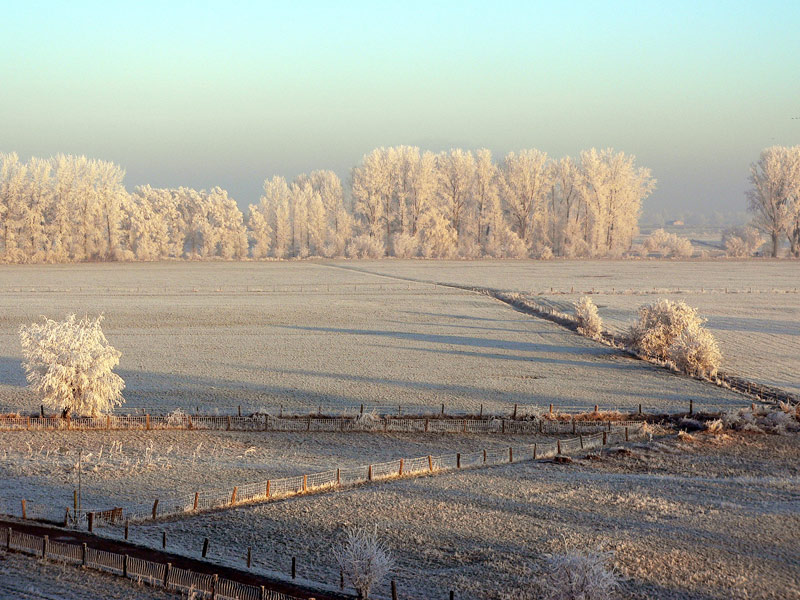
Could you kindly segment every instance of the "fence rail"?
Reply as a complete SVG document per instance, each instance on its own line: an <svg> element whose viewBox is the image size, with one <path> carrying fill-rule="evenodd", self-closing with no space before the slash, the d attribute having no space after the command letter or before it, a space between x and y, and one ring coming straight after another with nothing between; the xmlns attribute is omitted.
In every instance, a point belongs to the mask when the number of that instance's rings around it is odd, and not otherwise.
<svg viewBox="0 0 800 600"><path fill-rule="evenodd" d="M399 417L366 415L362 416L318 417L276 417L266 414L257 414L249 416L202 416L182 414L176 415L113 416L72 418L28 417L6 416L0 417L0 431L103 430L177 430L222 431L309 432L353 432L456 433L553 434L596 430L599 423L604 426L612 421L545 418L522 419L496 418L475 419L465 418L442 418L413 416ZM634 420L617 421L612 424L635 426L641 422Z"/></svg>
<svg viewBox="0 0 800 600"><path fill-rule="evenodd" d="M195 598L206 598L224 600L299 600L295 597L262 587L258 587L211 575L180 568L165 564L89 547L82 545L50 541L46 535L42 537L26 533L15 531L11 528L0 528L0 547L40 558L81 565L85 567L146 583L152 586L185 593L193 592Z"/></svg>
<svg viewBox="0 0 800 600"><path fill-rule="evenodd" d="M152 521L163 518L192 515L204 511L228 508L250 503L266 502L309 493L319 492L388 479L548 458L561 454L572 454L606 445L641 439L647 432L642 422L624 425L595 422L591 432L587 423L577 422L561 423L553 422L548 424L552 431L563 425L562 432L578 431L572 437L471 452L397 459L383 462L248 483L227 488L201 490L185 496L100 510L94 509L76 511L72 509L27 505L28 515L48 511L58 520L89 528L102 525L121 525L127 522Z"/></svg>

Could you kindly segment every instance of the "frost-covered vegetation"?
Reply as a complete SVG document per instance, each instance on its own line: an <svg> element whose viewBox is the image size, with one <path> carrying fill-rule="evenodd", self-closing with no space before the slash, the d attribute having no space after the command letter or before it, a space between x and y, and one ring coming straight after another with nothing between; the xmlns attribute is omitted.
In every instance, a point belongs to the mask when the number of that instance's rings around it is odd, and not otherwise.
<svg viewBox="0 0 800 600"><path fill-rule="evenodd" d="M631 327L628 334L631 345L641 355L661 361L669 361L681 371L701 377L713 377L719 369L722 357L714 336L703 325L706 321L698 315L697 310L684 303L661 298L657 302L640 307L638 319Z"/></svg>
<svg viewBox="0 0 800 600"><path fill-rule="evenodd" d="M655 188L649 169L636 167L634 157L608 149L583 151L577 161L567 157L556 161L537 149L510 153L498 165L486 148L475 152L456 149L436 155L407 145L373 150L353 169L352 186L346 195L339 178L331 171L314 171L289 183L282 177L267 178L260 202L250 205L246 218L225 190L163 189L142 186L129 193L123 185L124 170L113 163L66 155L22 162L16 154L0 154L0 261L16 263L219 258L360 257L480 257L617 256L628 251L637 232L641 203Z"/></svg>
<svg viewBox="0 0 800 600"><path fill-rule="evenodd" d="M664 229L655 229L646 239L643 244L643 248L646 253L657 253L664 257L687 258L692 256L693 248L690 240L681 237L673 233L666 232Z"/></svg>
<svg viewBox="0 0 800 600"><path fill-rule="evenodd" d="M764 243L764 239L760 232L754 227L734 227L723 230L722 239L722 243L726 251L727 256L735 258L740 258L749 257L755 254Z"/></svg>
<svg viewBox="0 0 800 600"><path fill-rule="evenodd" d="M578 320L578 331L589 338L596 338L600 336L603 328L601 319L598 313L597 307L589 296L584 296L575 304L575 313Z"/></svg>
<svg viewBox="0 0 800 600"><path fill-rule="evenodd" d="M371 529L365 526L349 528L345 534L345 539L340 546L334 548L333 553L336 561L345 576L356 590L360 599L367 599L371 590L385 578L391 569L393 564L392 553L379 538L376 525Z"/></svg>
<svg viewBox="0 0 800 600"><path fill-rule="evenodd" d="M586 550L567 548L565 552L545 555L545 569L536 584L543 600L611 600L618 587L618 576L613 567L613 552L604 549Z"/></svg>
<svg viewBox="0 0 800 600"><path fill-rule="evenodd" d="M43 405L60 412L65 416L71 414L95 416L110 412L123 402L124 380L112 370L118 365L121 353L109 344L101 328L102 315L94 319L84 318L78 321L73 313L61 322L48 319L20 327L19 333L27 378L34 392L38 394Z"/></svg>
<svg viewBox="0 0 800 600"><path fill-rule="evenodd" d="M754 216L753 225L771 239L771 256L777 257L780 243L784 238L789 240L790 254L795 257L800 257L800 146L787 147L773 146L763 150L758 161L751 166L750 181L752 186L748 193L749 207Z"/></svg>

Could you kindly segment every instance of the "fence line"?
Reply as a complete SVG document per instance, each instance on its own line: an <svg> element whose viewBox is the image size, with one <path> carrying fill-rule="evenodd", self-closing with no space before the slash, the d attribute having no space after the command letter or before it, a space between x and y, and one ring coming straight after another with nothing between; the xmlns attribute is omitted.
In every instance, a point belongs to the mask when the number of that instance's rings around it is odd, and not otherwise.
<svg viewBox="0 0 800 600"><path fill-rule="evenodd" d="M17 531L10 528L0 528L0 547L8 551L14 551L44 559L51 559L75 565L79 565L145 583L152 586L185 593L193 592L195 598L206 598L224 600L297 600L296 597L267 589L263 586L258 587L211 575L174 567L170 564L159 563L112 552L100 550L82 545L50 541L46 535L42 537Z"/></svg>
<svg viewBox="0 0 800 600"><path fill-rule="evenodd" d="M379 417L369 413L362 416L322 417L274 417L268 414L256 414L248 416L221 416L193 415L181 413L169 415L112 416L69 418L39 417L0 417L0 431L136 430L256 431L275 432L350 432L465 433L548 434L588 431L596 429L599 423L605 424L613 422L573 419L563 421L556 418L536 418L529 420L498 418L473 419L467 418L428 418L416 416L396 417ZM612 424L634 426L641 422L636 420L618 421Z"/></svg>
<svg viewBox="0 0 800 600"><path fill-rule="evenodd" d="M583 429L575 437L474 452L397 459L385 462L353 467L332 469L320 472L266 480L223 488L201 490L177 498L155 499L151 502L111 508L102 510L94 509L77 510L69 508L58 509L52 506L26 505L23 500L23 512L27 511L28 516L46 513L54 516L49 520L58 520L91 529L101 525L121 525L127 522L153 521L163 518L187 516L210 510L225 509L252 503L273 501L299 495L341 488L383 480L470 468L534 460L575 453L586 450L642 438L646 432L645 424L638 422L633 425L594 424L593 434ZM567 424L571 427L579 422Z"/></svg>

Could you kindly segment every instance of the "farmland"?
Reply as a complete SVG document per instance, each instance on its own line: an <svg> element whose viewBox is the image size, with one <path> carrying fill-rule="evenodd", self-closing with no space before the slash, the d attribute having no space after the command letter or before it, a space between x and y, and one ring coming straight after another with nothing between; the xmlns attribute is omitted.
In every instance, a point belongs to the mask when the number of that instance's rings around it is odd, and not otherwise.
<svg viewBox="0 0 800 600"><path fill-rule="evenodd" d="M104 314L103 329L110 343L123 352L117 372L126 380L125 405L116 412L162 414L176 410L216 414L360 413L445 414L534 414L548 410L587 411L596 406L630 412L681 412L689 409L734 411L752 402L742 395L635 359L544 320L525 315L492 298L444 284L520 292L565 311L585 292L591 292L608 327L621 332L639 305L663 297L683 299L700 310L723 347L725 371L798 392L800 294L796 293L796 265L790 262L518 261L435 262L373 261L37 265L0 268L0 413L38 414L39 401L26 386L17 329L39 318ZM393 573L404 598L469 597L499 599L524 597L542 564L542 555L572 545L614 549L625 598L728 598L731 584L747 598L800 597L797 569L798 483L797 436L705 435L691 441L657 429L655 439L620 452L613 448L569 464L531 462L393 481L132 526L131 540L158 547L166 531L168 548L196 556L204 538L212 539L210 559L240 567L246 547L253 548L255 571L285 578L291 556L298 558L299 577L337 587L339 571L329 552L347 525L376 525L398 561ZM0 478L8 484L0 494L0 510L15 513L20 500L69 507L75 485L77 454L82 455L84 505L110 506L249 482L408 457L501 448L542 438L522 435L196 431L2 431ZM102 535L121 536L120 528L105 528ZM386 581L376 590L382 598L390 593Z"/></svg>

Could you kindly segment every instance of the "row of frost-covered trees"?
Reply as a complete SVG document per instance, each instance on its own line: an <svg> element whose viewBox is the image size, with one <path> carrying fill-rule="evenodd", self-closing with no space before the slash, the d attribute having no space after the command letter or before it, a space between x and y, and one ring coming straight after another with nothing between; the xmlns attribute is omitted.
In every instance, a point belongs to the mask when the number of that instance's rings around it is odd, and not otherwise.
<svg viewBox="0 0 800 600"><path fill-rule="evenodd" d="M154 260L170 258L365 257L433 257L618 256L629 250L636 234L642 200L652 192L655 183L648 169L636 166L634 157L610 150L583 151L579 157L556 160L537 150L513 151L497 164L488 150L468 151L457 149L437 154L406 146L372 150L353 170L348 190L332 171L317 171L288 182L281 176L266 180L260 201L243 214L225 190L159 189L143 186L128 192L123 183L124 171L113 163L73 156L20 161L16 154L0 154L0 258L6 262L57 262L103 260Z"/></svg>

